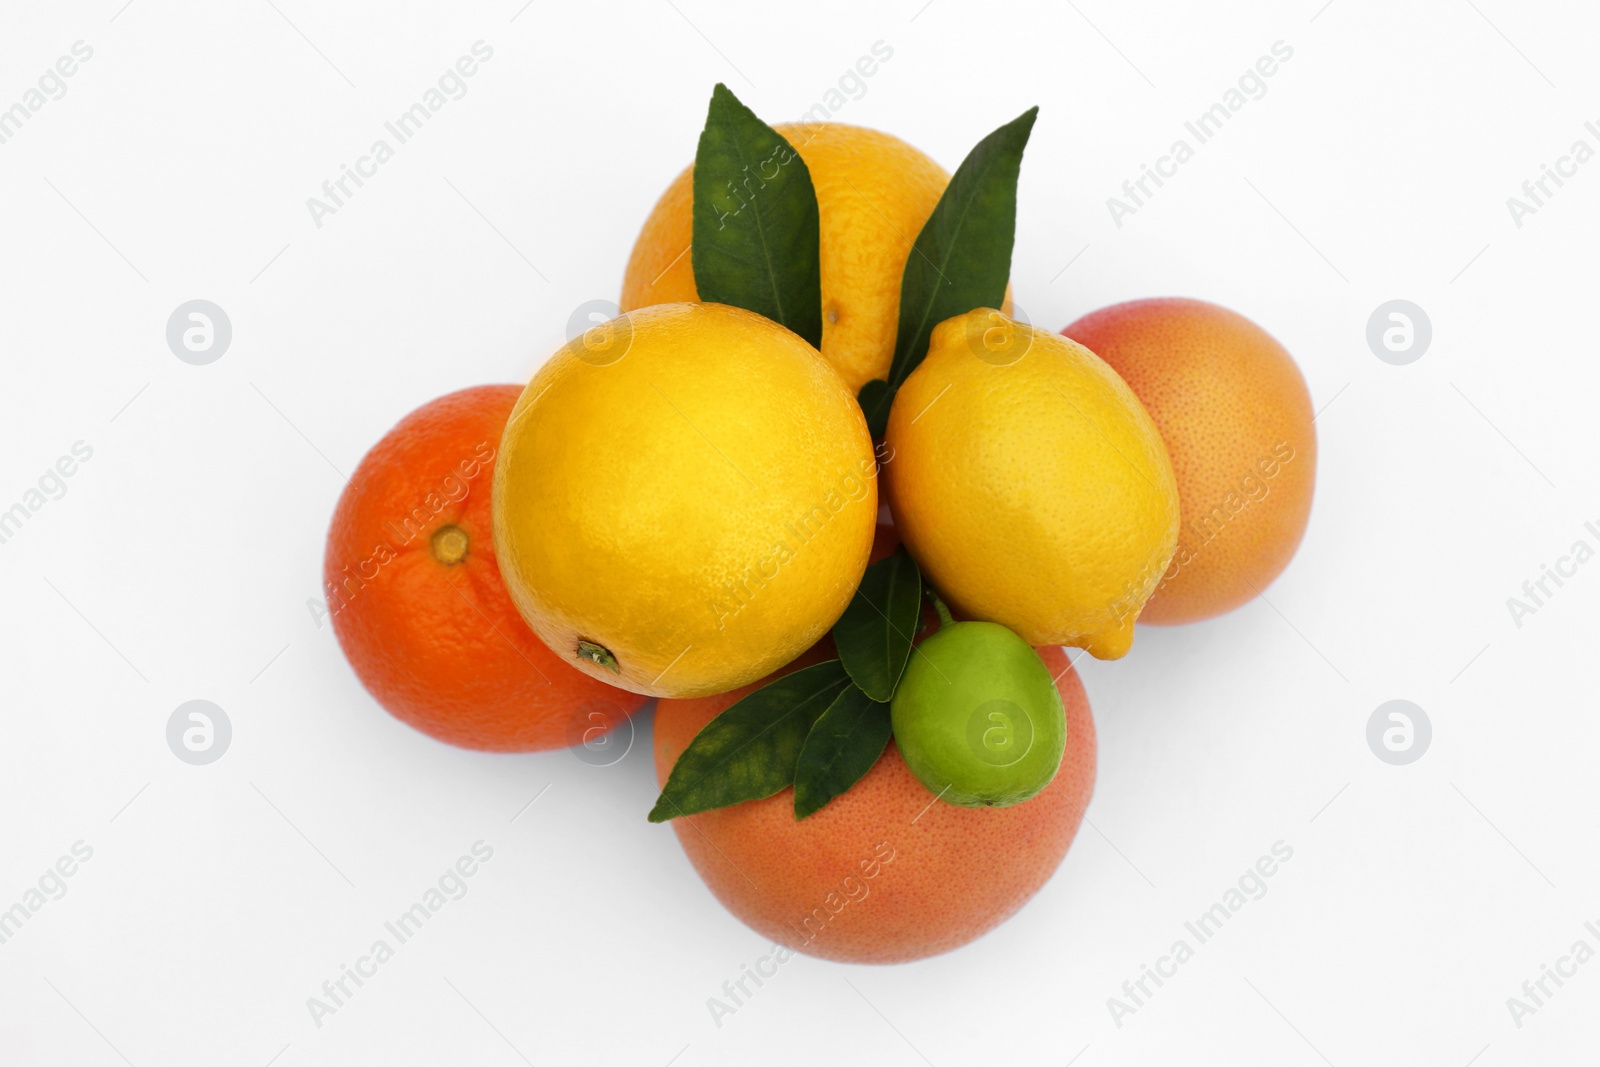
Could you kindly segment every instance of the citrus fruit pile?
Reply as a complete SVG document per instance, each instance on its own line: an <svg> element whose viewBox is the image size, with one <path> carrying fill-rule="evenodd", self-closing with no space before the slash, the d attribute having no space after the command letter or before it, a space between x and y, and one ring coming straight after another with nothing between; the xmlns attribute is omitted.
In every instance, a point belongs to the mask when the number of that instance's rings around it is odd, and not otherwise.
<svg viewBox="0 0 1600 1067"><path fill-rule="evenodd" d="M692 163L659 198L627 262L619 315L572 338L523 386L482 386L447 395L406 416L363 460L338 503L327 541L325 584L335 633L362 683L399 720L448 743L484 750L591 749L653 697L658 798L648 820L672 821L689 860L728 910L786 950L859 963L913 960L967 943L1020 909L1062 862L1093 792L1096 747L1087 698L1063 646L1105 659L1128 654L1138 621L1179 624L1213 617L1249 601L1288 565L1308 522L1316 459L1309 394L1294 361L1265 331L1230 310L1188 299L1141 300L1104 308L1053 334L1012 318L1008 293L1020 164L1036 108L983 138L953 175L894 136L830 122L769 127L719 84Z"/></svg>

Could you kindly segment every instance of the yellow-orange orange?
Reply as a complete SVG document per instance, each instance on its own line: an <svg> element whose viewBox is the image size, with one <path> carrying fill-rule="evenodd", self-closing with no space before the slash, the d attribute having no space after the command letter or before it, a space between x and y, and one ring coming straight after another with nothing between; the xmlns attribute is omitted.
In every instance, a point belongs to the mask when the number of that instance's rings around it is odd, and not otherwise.
<svg viewBox="0 0 1600 1067"><path fill-rule="evenodd" d="M823 332L821 351L855 394L869 380L887 376L897 330L901 278L913 242L943 193L950 176L936 162L902 140L878 131L839 123L798 123L774 127L797 149L811 176L819 209ZM660 303L698 300L691 259L693 185L691 164L668 186L646 221L629 258L620 304L624 311Z"/></svg>
<svg viewBox="0 0 1600 1067"><path fill-rule="evenodd" d="M468 388L436 399L403 418L361 461L337 503L326 544L325 581L334 632L353 669L374 698L397 718L434 738L467 748L496 751L524 751L557 748L592 739L594 730L616 725L645 701L582 673L546 647L518 615L499 574L491 530L490 488L501 435L522 388L513 384Z"/></svg>

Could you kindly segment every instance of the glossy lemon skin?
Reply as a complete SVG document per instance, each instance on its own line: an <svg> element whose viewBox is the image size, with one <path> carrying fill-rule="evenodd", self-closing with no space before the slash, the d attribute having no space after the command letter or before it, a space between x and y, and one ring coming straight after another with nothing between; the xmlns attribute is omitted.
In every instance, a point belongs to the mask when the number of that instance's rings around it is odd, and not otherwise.
<svg viewBox="0 0 1600 1067"><path fill-rule="evenodd" d="M935 327L928 356L897 393L887 428L886 488L898 531L924 572L960 617L998 622L1014 630L1029 644L1083 647L1098 658L1119 658L1131 645L1135 620L1173 557L1180 509L1173 470L1157 428L1133 392L1103 361L1075 341L1010 320L994 309L977 309Z"/></svg>
<svg viewBox="0 0 1600 1067"><path fill-rule="evenodd" d="M877 514L876 464L864 419L848 388L812 347L785 328L753 313L722 305L681 303L651 307L591 331L558 351L527 385L508 423L494 477L495 544L504 580L521 614L549 647L594 676L639 693L678 697L709 695L735 688L785 665L827 632L849 602L867 563Z"/></svg>

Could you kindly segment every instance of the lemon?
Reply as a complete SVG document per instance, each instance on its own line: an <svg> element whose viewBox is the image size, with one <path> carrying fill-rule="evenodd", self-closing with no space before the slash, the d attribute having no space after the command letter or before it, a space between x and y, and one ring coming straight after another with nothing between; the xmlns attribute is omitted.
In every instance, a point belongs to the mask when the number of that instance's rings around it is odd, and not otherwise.
<svg viewBox="0 0 1600 1067"><path fill-rule="evenodd" d="M950 177L936 162L906 142L879 131L838 123L797 123L774 127L798 151L811 175L819 210L823 328L821 351L855 394L868 380L887 377L896 338L901 280L912 245L940 198ZM693 196L692 166L682 171L666 190L645 223L628 262L622 293L624 311L660 302L697 299L690 252Z"/></svg>
<svg viewBox="0 0 1600 1067"><path fill-rule="evenodd" d="M723 305L677 303L648 308L591 330L559 350L526 386L507 424L493 480L494 543L502 575L519 612L550 648L590 674L638 693L676 697L711 695L746 684L788 663L826 633L847 606L865 569L877 517L876 465L864 418L848 388L814 348L790 331L754 313Z"/></svg>
<svg viewBox="0 0 1600 1067"><path fill-rule="evenodd" d="M1174 473L1158 430L1137 397L1111 368L1081 344L1010 320L994 309L980 308L936 326L926 358L904 383L894 400L887 429L886 490L897 528L913 556L959 616L999 623L1017 632L1028 644L1082 647L1098 658L1119 658L1129 649L1138 613L1159 582L1175 549L1180 510Z"/></svg>

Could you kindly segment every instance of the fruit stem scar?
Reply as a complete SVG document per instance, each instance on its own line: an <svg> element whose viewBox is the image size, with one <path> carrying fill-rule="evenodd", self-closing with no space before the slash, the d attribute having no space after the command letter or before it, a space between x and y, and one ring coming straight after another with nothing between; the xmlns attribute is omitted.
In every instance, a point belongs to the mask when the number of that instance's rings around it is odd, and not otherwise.
<svg viewBox="0 0 1600 1067"><path fill-rule="evenodd" d="M579 639L576 652L579 658L588 660L601 666L614 673L620 673L620 666L614 655L605 647L596 643Z"/></svg>
<svg viewBox="0 0 1600 1067"><path fill-rule="evenodd" d="M435 559L448 566L459 562L468 554L469 538L464 530L452 524L441 527L433 533L430 539L430 550Z"/></svg>
<svg viewBox="0 0 1600 1067"><path fill-rule="evenodd" d="M934 589L930 586L927 590L928 596L932 603L940 621L941 628L953 625L954 621L950 609Z"/></svg>

